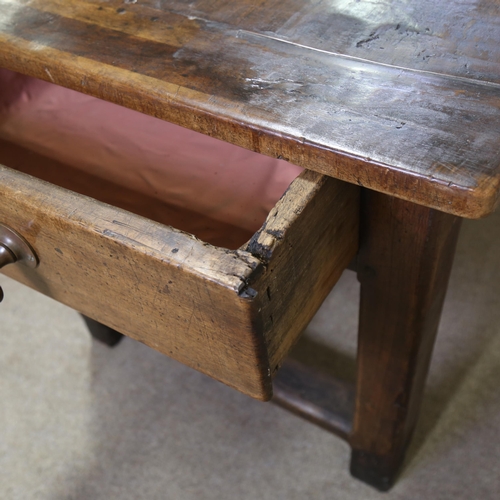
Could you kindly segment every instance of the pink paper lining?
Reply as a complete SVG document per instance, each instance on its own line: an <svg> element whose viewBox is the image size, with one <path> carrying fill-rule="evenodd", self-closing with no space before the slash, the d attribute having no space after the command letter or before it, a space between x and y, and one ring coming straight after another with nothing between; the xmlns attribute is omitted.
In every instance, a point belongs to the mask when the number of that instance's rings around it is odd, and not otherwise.
<svg viewBox="0 0 500 500"><path fill-rule="evenodd" d="M0 138L6 140L102 179L165 202L172 206L189 211L254 232L259 228L267 214L289 185L302 169L289 163L260 155L163 121L53 84L0 69Z"/></svg>

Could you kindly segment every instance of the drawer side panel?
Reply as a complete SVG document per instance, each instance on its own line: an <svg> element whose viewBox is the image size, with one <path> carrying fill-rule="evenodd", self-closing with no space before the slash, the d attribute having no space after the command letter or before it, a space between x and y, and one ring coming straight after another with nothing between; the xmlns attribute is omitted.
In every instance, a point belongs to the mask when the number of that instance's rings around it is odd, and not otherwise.
<svg viewBox="0 0 500 500"><path fill-rule="evenodd" d="M270 364L273 372L277 370L288 352L314 315L344 270L355 256L358 248L359 220L359 187L310 171L305 171L291 185L289 189L270 213L262 228L250 242L246 250L263 260L266 270L252 286L259 291L258 299L268 348Z"/></svg>

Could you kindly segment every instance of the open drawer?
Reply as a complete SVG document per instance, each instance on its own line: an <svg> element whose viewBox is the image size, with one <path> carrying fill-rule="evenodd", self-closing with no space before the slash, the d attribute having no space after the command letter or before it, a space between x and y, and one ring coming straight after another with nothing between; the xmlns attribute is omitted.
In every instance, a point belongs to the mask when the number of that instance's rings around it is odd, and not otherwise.
<svg viewBox="0 0 500 500"><path fill-rule="evenodd" d="M236 251L215 247L181 231L48 183L0 165L0 222L22 235L33 247L39 257L39 265L35 270L21 265L8 266L1 272L179 361L258 399L267 400L272 396L272 377L285 356L357 251L359 191L358 187L306 170L295 180L270 213L262 227L247 244Z"/></svg>

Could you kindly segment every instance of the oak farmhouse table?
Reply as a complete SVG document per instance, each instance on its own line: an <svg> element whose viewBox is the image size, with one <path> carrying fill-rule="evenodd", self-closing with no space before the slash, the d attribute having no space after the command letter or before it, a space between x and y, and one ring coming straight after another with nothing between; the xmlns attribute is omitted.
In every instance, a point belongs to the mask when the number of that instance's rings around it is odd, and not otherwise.
<svg viewBox="0 0 500 500"><path fill-rule="evenodd" d="M267 156L281 158L306 169L272 211L263 227L245 247L232 251L204 244L191 236L1 166L0 171L0 222L9 228L1 231L0 259L3 264L25 259L27 266L11 265L4 270L12 277L76 309L96 321L139 340L254 397L265 400L272 396L272 381L285 356L346 266L356 270L361 286L356 387L349 391L321 380L317 394L298 396L292 385L305 383L299 375L275 384L275 393L280 402L343 437L352 446L351 473L383 491L393 485L415 426L452 264L461 219L486 217L498 207L500 188L500 3L496 0L231 0L0 0L0 67L46 80L153 116ZM329 388L340 397L322 414L320 401ZM17 253L16 244L33 252L32 259Z"/></svg>

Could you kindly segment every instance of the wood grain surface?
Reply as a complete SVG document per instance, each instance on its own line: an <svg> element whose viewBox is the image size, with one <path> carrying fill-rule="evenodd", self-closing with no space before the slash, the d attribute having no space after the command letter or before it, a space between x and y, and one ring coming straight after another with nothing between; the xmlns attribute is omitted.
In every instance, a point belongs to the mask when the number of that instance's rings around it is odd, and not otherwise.
<svg viewBox="0 0 500 500"><path fill-rule="evenodd" d="M20 265L7 266L3 273L108 326L192 367L256 397L265 398L270 389L265 345L254 332L251 300L239 293L246 287L245 281L262 263L248 253L230 251L208 245L187 234L4 167L0 167L0 220L23 235L34 246L40 261L39 268L32 270Z"/></svg>
<svg viewBox="0 0 500 500"><path fill-rule="evenodd" d="M134 3L115 0L0 0L0 65L127 106L270 156L285 158L298 165L410 201L464 217L481 217L493 211L499 203L500 181L500 4L481 0L471 3L458 1L404 0L363 2L332 0L264 0L260 2L211 0L177 1L143 0Z"/></svg>
<svg viewBox="0 0 500 500"><path fill-rule="evenodd" d="M7 266L2 272L99 322L256 398L266 400L272 396L271 380L273 373L357 250L358 232L358 187L312 172L305 172L294 181L277 206L256 238L272 233L276 241L265 240L251 251L226 249L213 246L183 232L5 167L0 166L0 221L24 236L37 252L40 264L33 270L20 265Z"/></svg>
<svg viewBox="0 0 500 500"><path fill-rule="evenodd" d="M250 286L258 291L258 305L261 315L271 369L276 372L287 354L355 255L358 249L359 217L359 188L311 171L306 170L292 183L286 193L271 211L266 221L245 249L265 263L265 273L254 283L250 280Z"/></svg>
<svg viewBox="0 0 500 500"><path fill-rule="evenodd" d="M353 475L384 491L391 487L402 465L417 419L450 274L461 222L460 218L378 193L365 190L362 195L360 251L357 260L361 292L358 342L356 399L352 433L349 440L353 449L351 467Z"/></svg>

